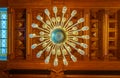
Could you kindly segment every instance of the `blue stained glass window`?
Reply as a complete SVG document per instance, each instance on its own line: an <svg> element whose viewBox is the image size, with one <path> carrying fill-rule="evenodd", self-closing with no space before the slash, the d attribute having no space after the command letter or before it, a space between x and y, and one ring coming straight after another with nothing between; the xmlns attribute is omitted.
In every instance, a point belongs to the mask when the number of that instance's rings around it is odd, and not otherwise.
<svg viewBox="0 0 120 78"><path fill-rule="evenodd" d="M7 8L0 8L0 60L4 60L2 61L7 60Z"/></svg>

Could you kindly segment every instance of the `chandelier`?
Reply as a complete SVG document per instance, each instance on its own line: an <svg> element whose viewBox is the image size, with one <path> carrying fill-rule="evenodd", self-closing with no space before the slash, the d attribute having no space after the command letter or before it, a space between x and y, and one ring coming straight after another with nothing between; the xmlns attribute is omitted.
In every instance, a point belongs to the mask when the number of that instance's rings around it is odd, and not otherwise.
<svg viewBox="0 0 120 78"><path fill-rule="evenodd" d="M85 21L84 18L80 18L76 23L72 23L74 22L70 20L77 14L77 11L75 10L72 11L70 17L68 18L65 17L65 14L67 10L67 7L63 7L62 10L62 16L57 16L58 9L55 5L53 8L54 17L50 17L50 13L48 9L45 9L44 12L48 17L49 18L45 21L44 21L42 16L38 15L37 15L36 19L43 23L42 26L38 26L38 24L34 23L31 24L32 28L35 28L40 30L39 34L38 35L34 33L30 34L29 35L30 38L39 38L40 43L39 44L35 43L31 45L31 49L34 49L41 45L43 49L40 50L36 55L37 58L40 58L43 53L46 52L48 53L47 57L46 57L44 62L46 63L44 64L48 64L50 60L50 57L53 55L55 57L53 61L53 65L56 66L58 66L58 57L61 56L63 57L63 64L67 66L68 64L68 62L66 58L66 55L70 55L70 57L74 63L75 61L76 63L77 59L72 53L72 49L75 49L79 54L84 55L85 55L84 49L83 51L82 49L75 47L78 45L84 48L86 48L89 46L85 43L79 42L79 39L89 39L89 35L79 35L80 30L81 31L85 31L90 29L89 28L88 26L83 26L82 28L78 28L79 24L84 22Z"/></svg>

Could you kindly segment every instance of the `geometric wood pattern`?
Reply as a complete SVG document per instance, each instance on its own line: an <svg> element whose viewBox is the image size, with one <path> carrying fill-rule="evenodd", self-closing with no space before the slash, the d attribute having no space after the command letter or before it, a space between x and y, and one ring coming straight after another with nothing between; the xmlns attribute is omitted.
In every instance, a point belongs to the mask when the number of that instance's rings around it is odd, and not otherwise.
<svg viewBox="0 0 120 78"><path fill-rule="evenodd" d="M9 38L8 42L9 46L8 57L8 61L4 63L5 62L0 62L0 77L4 77L5 73L10 73L9 78L25 78L23 77L32 78L38 78L43 77L50 78L63 78L61 77L68 78L107 78L105 77L112 78L119 78L120 76L120 24L120 1L116 0L106 0L108 1L103 0L97 1L99 0L91 0L91 2L88 0L80 0L82 1L76 0L77 1L71 0L61 0L61 3L60 0L27 0L23 1L19 0L15 1L16 0L12 0L6 1L8 0L1 0L3 1L0 5L1 6L9 6L8 11L8 15L9 27L8 25ZM74 55L78 58L78 62L74 63L71 62L71 59L69 59L69 55L67 58L69 62L69 66L63 66L62 62L60 60L59 67L54 67L51 63L47 65L43 63L46 55L45 53L40 59L36 58L36 52L42 47L39 47L39 49L33 50L31 50L31 44L32 44L38 40L33 40L28 38L30 33L34 32L38 33L38 31L34 29L31 28L31 24L34 22L40 25L42 24L40 22L36 20L36 16L39 14L45 18L47 18L44 14L44 10L45 8L49 8L49 9L52 14L52 6L56 6L61 9L64 5L68 7L68 11L66 15L66 17L70 15L71 11L74 9L76 9L78 13L77 14L75 18L74 16L74 21L80 17L84 17L86 20L82 26L81 23L79 27L86 25L90 27L90 30L85 32L79 33L80 34L89 34L90 36L90 40L88 41L84 40L82 41L87 43L89 47L85 49L86 55L84 56L80 56L79 54L75 53ZM96 73L96 74L97 75L80 73L82 70L89 73L89 71ZM51 72L48 74L40 74L40 70L44 70L46 72ZM27 74L22 73L17 74L17 72L23 71L29 71L29 73ZM110 73L106 74L105 73L110 71L111 72L116 72L117 74ZM80 72L77 74L70 74L73 72ZM97 74L97 72L102 73L102 75ZM2 67L6 68L3 71ZM35 72L39 74L35 74L33 73ZM61 56L60 59L62 59ZM60 12L59 15L61 14Z"/></svg>

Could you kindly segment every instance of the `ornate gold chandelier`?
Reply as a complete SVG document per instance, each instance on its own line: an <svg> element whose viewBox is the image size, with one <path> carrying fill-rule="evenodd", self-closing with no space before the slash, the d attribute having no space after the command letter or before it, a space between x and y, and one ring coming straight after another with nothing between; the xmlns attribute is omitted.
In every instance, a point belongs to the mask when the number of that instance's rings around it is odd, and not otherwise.
<svg viewBox="0 0 120 78"><path fill-rule="evenodd" d="M55 16L51 18L50 15L50 13L48 9L45 9L44 12L48 17L49 19L45 21L44 21L42 16L38 15L36 18L43 23L42 27L39 27L38 24L34 23L31 24L32 28L36 28L40 30L39 35L37 35L34 33L29 35L30 38L39 38L40 42L41 43L37 44L36 43L31 46L32 49L34 49L38 46L42 45L43 49L39 51L36 55L37 58L41 58L40 57L43 53L44 52L48 52L48 55L45 60L45 64L48 64L50 60L51 55L54 55L55 56L53 64L54 66L58 66L58 56L62 55L63 59L63 63L64 65L68 65L68 62L65 56L68 54L69 54L73 62L76 62L77 60L77 58L71 53L72 49L72 48L76 50L79 54L83 55L85 54L84 50L81 49L76 47L76 45L78 45L84 48L86 48L89 46L86 44L81 42L80 44L79 39L79 38L84 39L89 39L89 35L81 35L80 37L79 32L81 31L85 31L89 29L89 27L88 26L84 26L80 29L77 28L79 27L76 27L80 25L77 25L85 21L84 18L79 18L77 22L73 24L73 21L70 20L77 14L77 11L75 10L74 9L71 13L70 19L69 17L68 20L64 16L67 10L67 7L63 7L62 10L62 17L58 16L57 15L58 10L57 7L53 7L53 12Z"/></svg>

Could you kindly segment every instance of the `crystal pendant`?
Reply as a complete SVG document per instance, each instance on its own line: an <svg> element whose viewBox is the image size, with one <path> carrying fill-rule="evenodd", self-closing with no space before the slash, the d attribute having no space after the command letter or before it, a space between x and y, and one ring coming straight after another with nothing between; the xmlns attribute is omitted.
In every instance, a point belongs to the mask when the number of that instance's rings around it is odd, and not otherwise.
<svg viewBox="0 0 120 78"><path fill-rule="evenodd" d="M37 18L37 20L42 21L44 19L39 15L35 18Z"/></svg>
<svg viewBox="0 0 120 78"><path fill-rule="evenodd" d="M50 56L47 56L44 62L46 63L44 64L48 64L50 59Z"/></svg>
<svg viewBox="0 0 120 78"><path fill-rule="evenodd" d="M37 28L38 26L38 24L32 23L31 27L32 25L32 28Z"/></svg>
<svg viewBox="0 0 120 78"><path fill-rule="evenodd" d="M37 46L37 44L33 44L31 47L31 49L35 49Z"/></svg>
<svg viewBox="0 0 120 78"><path fill-rule="evenodd" d="M85 26L80 29L83 31L89 30L89 27L87 26Z"/></svg>
<svg viewBox="0 0 120 78"><path fill-rule="evenodd" d="M68 62L64 56L63 60L63 64L67 66L68 64Z"/></svg>
<svg viewBox="0 0 120 78"><path fill-rule="evenodd" d="M80 18L77 22L77 23L81 23L85 21L85 19L84 18Z"/></svg>
<svg viewBox="0 0 120 78"><path fill-rule="evenodd" d="M82 55L84 55L86 53L82 50L80 49L76 50Z"/></svg>
<svg viewBox="0 0 120 78"><path fill-rule="evenodd" d="M67 7L65 5L62 10L62 13L65 14L67 10Z"/></svg>
<svg viewBox="0 0 120 78"><path fill-rule="evenodd" d="M50 14L49 10L47 9L44 10L44 11L47 16L51 15Z"/></svg>
<svg viewBox="0 0 120 78"><path fill-rule="evenodd" d="M58 66L58 59L57 56L54 60L54 66Z"/></svg>
<svg viewBox="0 0 120 78"><path fill-rule="evenodd" d="M89 39L90 38L89 35L85 35L81 36L83 39Z"/></svg>
<svg viewBox="0 0 120 78"><path fill-rule="evenodd" d="M31 38L33 38L37 35L35 34L29 34L30 39Z"/></svg>
<svg viewBox="0 0 120 78"><path fill-rule="evenodd" d="M84 43L80 43L80 45L84 48L88 48L88 45Z"/></svg>
<svg viewBox="0 0 120 78"><path fill-rule="evenodd" d="M40 58L43 52L44 51L39 51L36 55L37 58Z"/></svg>
<svg viewBox="0 0 120 78"><path fill-rule="evenodd" d="M53 12L56 14L58 11L56 6L53 7Z"/></svg>
<svg viewBox="0 0 120 78"><path fill-rule="evenodd" d="M74 9L71 14L72 17L76 15L77 13L76 9L75 11Z"/></svg>
<svg viewBox="0 0 120 78"><path fill-rule="evenodd" d="M71 55L71 58L73 62L76 62L77 60L77 58L73 55Z"/></svg>

